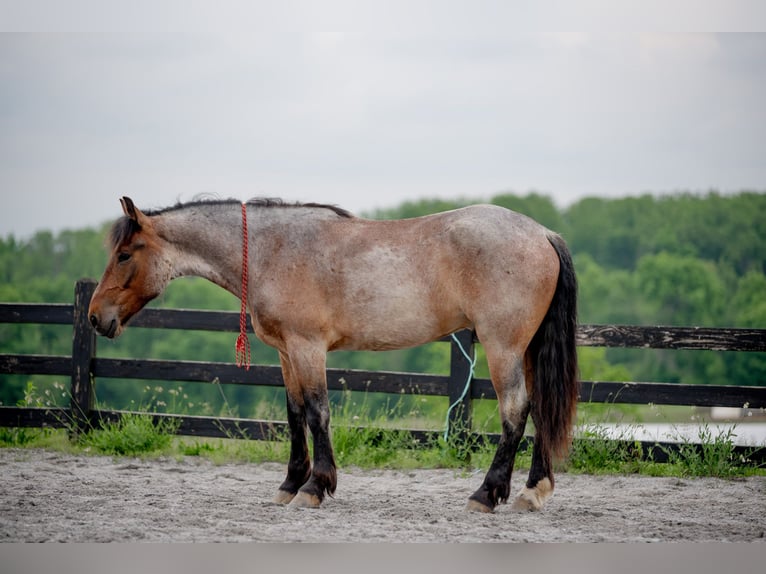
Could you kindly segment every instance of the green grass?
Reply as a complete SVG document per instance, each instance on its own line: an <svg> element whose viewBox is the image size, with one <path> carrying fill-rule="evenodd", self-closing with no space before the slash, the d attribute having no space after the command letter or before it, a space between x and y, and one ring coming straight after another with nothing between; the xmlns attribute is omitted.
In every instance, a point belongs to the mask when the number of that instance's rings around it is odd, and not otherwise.
<svg viewBox="0 0 766 574"><path fill-rule="evenodd" d="M473 434L466 440L456 428L449 437L440 436L428 444L419 444L410 432L392 428L415 418L411 401L398 400L372 412L365 394L346 392L332 408L332 438L337 464L342 467L409 469L414 468L450 468L487 471L494 455L494 445L480 441ZM255 463L273 461L286 464L289 456L289 438L285 432L274 441L245 440L234 434L226 439L177 437L178 422L170 420L157 420L148 412L123 414L119 421L105 423L77 436L76 442L69 440L69 429L0 428L0 446L46 448L69 452L118 456L137 456L204 457L218 464L229 462ZM666 449L667 463L654 462L643 456L641 444L631 439L629 426L616 441L599 422L585 424L574 443L569 458L556 464L558 471L595 474L638 474L686 477L711 476L726 478L756 474L766 475L766 469L734 452L734 430L714 434L708 425L702 425L697 441L680 441L677 449ZM486 411L474 418L474 432L495 432L493 419ZM515 467L518 472L528 469L531 463L531 452L523 449L517 456ZM23 403L28 406L40 406L44 401L29 384ZM594 413L585 411L585 420Z"/></svg>
<svg viewBox="0 0 766 574"><path fill-rule="evenodd" d="M566 470L590 474L643 474L653 476L706 477L731 478L754 475L766 475L766 468L750 459L759 448L747 449L743 456L735 451L734 428L726 429L714 434L709 425L702 424L695 441L678 436L676 447L656 445L652 448L665 454L668 462L658 463L643 455L641 443L631 439L628 427L615 440L604 427L593 425L585 427L579 438L574 441L571 456L565 464Z"/></svg>
<svg viewBox="0 0 766 574"><path fill-rule="evenodd" d="M453 436L441 437L427 444L421 444L410 432L391 428L398 421L415 419L417 414L411 410L411 403L400 398L373 413L366 401L366 394L361 395L345 391L332 411L332 439L337 463L341 466L356 466L362 468L460 468L485 462L488 466L495 448L476 444L468 445L459 439L460 429L454 429Z"/></svg>
<svg viewBox="0 0 766 574"><path fill-rule="evenodd" d="M133 456L166 452L173 441L178 425L175 421L166 420L155 422L150 414L124 413L118 421L103 423L101 427L79 435L78 440L85 449L90 448L99 453L110 455Z"/></svg>
<svg viewBox="0 0 766 574"><path fill-rule="evenodd" d="M46 429L26 428L13 427L9 428L0 428L0 446L13 447L17 447L36 446L40 444L42 437L49 433Z"/></svg>
<svg viewBox="0 0 766 574"><path fill-rule="evenodd" d="M643 458L640 444L630 440L628 431L623 431L623 435L616 440L612 439L605 428L597 425L590 425L583 428L581 436L573 441L571 454L566 464L567 470L583 473L594 474L628 473L639 472Z"/></svg>
<svg viewBox="0 0 766 574"><path fill-rule="evenodd" d="M724 478L731 478L748 474L752 471L762 470L748 458L759 449L748 449L748 454L741 455L735 451L733 440L735 436L735 426L714 434L708 424L702 424L699 429L697 442L681 441L677 450L667 449L668 463L675 466L683 476L708 476Z"/></svg>
<svg viewBox="0 0 766 574"><path fill-rule="evenodd" d="M170 457L179 459L192 456L205 458L216 464L276 462L286 465L289 455L289 441L285 438L274 441L240 440L174 436L172 428L154 425L149 415L129 415L119 423L113 423L85 434L76 442L72 444L65 429L0 429L0 447L43 448L78 454L97 454L117 456ZM766 476L766 469L735 454L730 436L702 431L702 444L680 443L677 449L668 450L668 463L653 462L642 457L640 445L630 440L611 440L604 430L595 426L575 441L569 458L557 464L557 471L590 474L640 474L652 476L697 477L709 476L727 478L755 475ZM439 439L428 445L416 444L409 433L390 429L362 428L334 425L333 442L339 467L404 469L421 468L448 468L486 471L494 454L494 445L466 445L457 438ZM517 455L516 472L523 472L530 467L531 451L523 450Z"/></svg>

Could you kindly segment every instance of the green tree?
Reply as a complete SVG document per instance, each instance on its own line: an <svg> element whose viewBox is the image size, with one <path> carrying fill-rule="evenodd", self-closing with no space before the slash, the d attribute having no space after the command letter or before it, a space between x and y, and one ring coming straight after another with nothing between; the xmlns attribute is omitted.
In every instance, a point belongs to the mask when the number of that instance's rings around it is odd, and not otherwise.
<svg viewBox="0 0 766 574"><path fill-rule="evenodd" d="M744 328L766 328L766 275L753 269L739 279L732 303L734 319L734 324ZM766 353L725 353L724 358L727 368L728 377L734 382L745 385L766 385Z"/></svg>
<svg viewBox="0 0 766 574"><path fill-rule="evenodd" d="M579 280L580 318L581 323L662 324L766 328L766 194L753 192L725 195L712 192L704 194L683 193L618 199L586 198L560 211L546 195L531 193L521 196L502 192L489 201L524 213L565 236L572 250ZM58 232L41 231L28 238L0 237L0 301L71 303L75 281L83 277L99 278L108 255L103 243L110 224L96 228ZM635 380L686 381L766 385L766 353L718 353L609 349L605 351L583 350L586 370L597 366L602 378L627 373ZM132 328L119 341L98 340L99 356L111 356L232 362L236 333L183 332ZM330 353L330 366L370 370L447 372L449 344L442 344L386 353ZM69 354L72 329L62 326L0 324L0 353ZM238 311L240 300L220 288L202 279L175 280L152 306ZM431 199L406 202L397 207L372 213L371 217L388 218L414 217L486 201L460 197L452 201ZM103 381L103 395L116 405L126 405L144 390L146 382ZM27 377L1 376L0 401L9 405L22 397ZM192 403L221 400L219 386L187 384L184 391ZM277 353L251 336L254 363L277 364ZM254 410L245 403L256 400L244 386L225 391L241 406L243 416ZM486 376L486 366L480 360L478 375Z"/></svg>
<svg viewBox="0 0 766 574"><path fill-rule="evenodd" d="M578 305L579 319L581 323L590 323L641 324L648 315L647 307L637 287L634 273L620 269L614 270L601 267L588 253L579 253L574 259L580 289Z"/></svg>
<svg viewBox="0 0 766 574"><path fill-rule="evenodd" d="M742 327L757 328L766 328L766 274L753 270L747 273L738 280L737 287L732 302L735 324Z"/></svg>
<svg viewBox="0 0 766 574"><path fill-rule="evenodd" d="M654 306L654 320L662 324L671 324L691 326L714 326L720 323L724 304L725 290L714 264L686 256L678 256L663 252L656 255L648 255L641 258L636 271L640 293L650 305Z"/></svg>

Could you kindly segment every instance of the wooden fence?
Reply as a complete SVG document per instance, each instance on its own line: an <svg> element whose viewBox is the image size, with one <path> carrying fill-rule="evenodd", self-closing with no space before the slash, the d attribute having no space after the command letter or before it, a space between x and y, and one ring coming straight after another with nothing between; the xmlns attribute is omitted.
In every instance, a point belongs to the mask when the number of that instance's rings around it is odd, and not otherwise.
<svg viewBox="0 0 766 574"><path fill-rule="evenodd" d="M248 372L230 363L99 358L96 353L96 337L88 321L87 308L96 283L91 280L82 280L76 283L74 304L0 304L0 323L64 324L73 326L72 356L0 354L0 374L55 375L71 377L71 403L69 408L0 407L0 427L56 427L93 428L101 420L116 420L122 412L94 409L94 386L99 378L109 378L182 381L270 386L283 386L279 366L252 366ZM464 393L471 371L469 362L455 340L445 338L451 345L450 374L446 376L424 374L328 369L327 376L329 390L373 391L384 393L447 396L450 404L459 404L451 411L448 428L471 429L471 400L496 397L488 379L472 378L468 390ZM766 330L619 326L611 325L580 325L576 340L579 346L766 352ZM585 402L672 405L766 409L766 386L692 385L634 382L583 381L580 400ZM214 437L240 437L268 440L287 427L280 421L190 416L168 414L154 416L178 420L178 434ZM158 309L145 309L130 322L135 327L238 332L239 313L228 312ZM458 342L469 355L476 341L473 331L464 331L457 334ZM440 433L412 429L413 437L428 442ZM497 441L498 435L481 435L483 440Z"/></svg>

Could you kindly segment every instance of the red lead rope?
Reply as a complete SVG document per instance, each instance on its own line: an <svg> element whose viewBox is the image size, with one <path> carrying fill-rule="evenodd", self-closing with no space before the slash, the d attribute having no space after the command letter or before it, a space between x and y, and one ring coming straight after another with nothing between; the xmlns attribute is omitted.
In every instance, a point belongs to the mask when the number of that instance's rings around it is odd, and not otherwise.
<svg viewBox="0 0 766 574"><path fill-rule="evenodd" d="M240 324L240 333L236 341L235 348L236 363L239 368L243 367L248 371L251 360L251 355L249 341L247 337L247 305L248 273L248 246L247 213L246 204L242 202L242 222L243 244L242 282L241 301Z"/></svg>

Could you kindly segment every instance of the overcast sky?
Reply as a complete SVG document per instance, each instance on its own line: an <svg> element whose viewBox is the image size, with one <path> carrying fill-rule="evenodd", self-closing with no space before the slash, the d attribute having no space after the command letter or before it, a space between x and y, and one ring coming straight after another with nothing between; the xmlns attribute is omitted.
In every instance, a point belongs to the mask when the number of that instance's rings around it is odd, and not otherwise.
<svg viewBox="0 0 766 574"><path fill-rule="evenodd" d="M500 26L495 33L389 34L372 28L353 34L300 32L290 33L179 34L175 33L0 35L0 236L28 237L37 230L95 226L121 215L118 198L127 194L142 208L162 207L206 193L242 199L259 196L337 204L358 213L422 198L467 198L482 200L502 192L528 193L531 189L551 196L561 207L588 195L616 197L646 192L766 190L766 34L506 34Z"/></svg>

